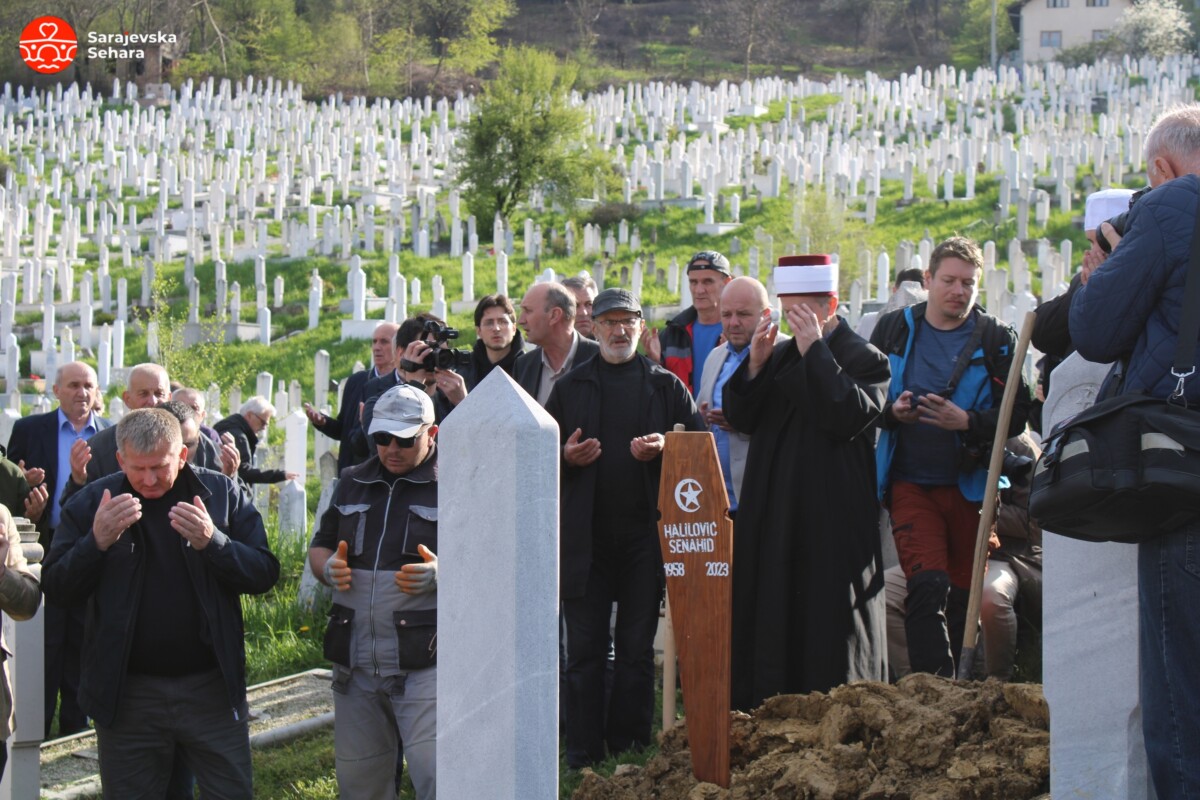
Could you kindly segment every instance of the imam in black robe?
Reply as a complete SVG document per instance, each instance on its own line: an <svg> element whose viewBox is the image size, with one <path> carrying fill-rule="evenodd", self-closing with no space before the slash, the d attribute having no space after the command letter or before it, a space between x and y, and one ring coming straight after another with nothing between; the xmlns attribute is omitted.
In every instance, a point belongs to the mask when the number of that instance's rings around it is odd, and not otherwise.
<svg viewBox="0 0 1200 800"><path fill-rule="evenodd" d="M722 410L734 429L751 435L743 487L735 524L733 565L732 706L749 711L774 694L824 691L853 680L883 680L886 676L886 627L874 451L875 425L884 405L891 370L886 357L842 321L802 357L791 339L777 344L767 365L754 380L748 380L749 358L725 385Z"/></svg>

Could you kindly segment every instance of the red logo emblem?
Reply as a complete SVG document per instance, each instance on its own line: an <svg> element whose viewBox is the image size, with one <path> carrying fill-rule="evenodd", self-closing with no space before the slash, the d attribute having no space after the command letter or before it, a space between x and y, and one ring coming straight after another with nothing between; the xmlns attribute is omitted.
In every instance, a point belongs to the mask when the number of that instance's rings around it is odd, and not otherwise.
<svg viewBox="0 0 1200 800"><path fill-rule="evenodd" d="M77 36L72 27L63 19L52 16L43 16L33 20L22 31L19 44L22 59L32 69L42 74L56 73L65 69L72 63L78 48Z"/></svg>

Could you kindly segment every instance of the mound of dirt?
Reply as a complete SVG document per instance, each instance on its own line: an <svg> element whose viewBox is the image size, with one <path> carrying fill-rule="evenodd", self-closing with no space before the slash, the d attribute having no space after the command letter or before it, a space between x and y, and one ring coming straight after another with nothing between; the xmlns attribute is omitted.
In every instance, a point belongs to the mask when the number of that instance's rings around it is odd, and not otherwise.
<svg viewBox="0 0 1200 800"><path fill-rule="evenodd" d="M730 790L697 781L692 773L685 725L679 725L662 736L660 752L643 767L621 767L611 779L586 771L573 800L758 800L762 798L811 798L815 800L1026 800L1049 792L1049 712L1039 684L962 683L916 673L895 684L863 683L841 686L827 694L777 696L750 714L732 714Z"/></svg>

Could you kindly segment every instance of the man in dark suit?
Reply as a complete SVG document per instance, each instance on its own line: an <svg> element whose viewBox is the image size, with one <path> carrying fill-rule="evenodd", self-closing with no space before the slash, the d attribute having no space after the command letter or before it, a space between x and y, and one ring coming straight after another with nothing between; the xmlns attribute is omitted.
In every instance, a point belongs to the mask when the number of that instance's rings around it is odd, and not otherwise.
<svg viewBox="0 0 1200 800"><path fill-rule="evenodd" d="M576 301L574 294L559 282L539 282L529 288L521 300L518 325L524 329L526 341L538 346L518 357L514 370L515 381L544 407L556 380L600 352L596 342L582 337L575 329Z"/></svg>
<svg viewBox="0 0 1200 800"><path fill-rule="evenodd" d="M116 473L121 470L117 457L117 444L114 429L100 432L85 445L84 468L77 471L73 468L63 490L60 502L64 503L91 481ZM131 367L128 375L126 388L122 395L123 402L128 410L156 407L170 399L170 379L164 367L148 362ZM220 472L234 479L240 467L240 456L231 439L218 446L205 436L190 446L194 454L191 460L193 464Z"/></svg>
<svg viewBox="0 0 1200 800"><path fill-rule="evenodd" d="M372 367L354 373L347 378L337 417L331 417L305 403L305 412L312 425L324 435L340 442L338 453L338 474L347 467L359 463L366 459L356 454L352 438L359 421L359 407L365 401L364 390L369 380L385 376L396 367L396 349L394 339L399 325L382 321L374 330L372 340Z"/></svg>
<svg viewBox="0 0 1200 800"><path fill-rule="evenodd" d="M81 362L69 362L58 368L52 389L60 406L48 413L26 417L15 422L9 441L10 459L30 472L40 469L44 477L41 483L49 495L47 512L43 516L40 541L49 550L54 530L59 524L62 496L70 474L77 471L82 475L91 456L87 441L93 434L110 426L109 420L94 415L92 408L98 392L98 380L92 368ZM45 734L48 739L60 691L62 696L58 731L61 736L84 730L88 722L77 701L83 622L83 608L66 608L47 601L45 613L45 652L44 656Z"/></svg>

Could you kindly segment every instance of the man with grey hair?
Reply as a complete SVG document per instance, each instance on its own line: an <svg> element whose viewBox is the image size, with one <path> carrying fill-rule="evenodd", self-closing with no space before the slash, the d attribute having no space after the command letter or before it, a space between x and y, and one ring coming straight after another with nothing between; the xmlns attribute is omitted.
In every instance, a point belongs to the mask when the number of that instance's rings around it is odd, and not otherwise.
<svg viewBox="0 0 1200 800"><path fill-rule="evenodd" d="M92 481L63 507L61 522L41 576L47 597L64 604L89 603L79 695L81 706L96 722L101 780L105 797L162 797L166 793L177 751L195 776L204 797L249 798L253 793L248 731L241 594L265 594L279 579L279 563L269 550L262 519L245 492L223 474L189 465L179 423L167 410L154 408L131 411L117 426L118 457L122 472Z"/></svg>
<svg viewBox="0 0 1200 800"><path fill-rule="evenodd" d="M219 447L222 443L222 436L213 428L205 424L206 416L206 395L198 389L189 387L182 387L173 391L170 399L184 403L194 411L197 423L201 434L210 440Z"/></svg>
<svg viewBox="0 0 1200 800"><path fill-rule="evenodd" d="M581 337L574 327L577 306L575 296L559 282L539 282L530 287L521 300L518 324L525 332L525 340L537 346L520 356L513 371L517 383L544 407L555 382L569 371L594 356L599 349L596 343Z"/></svg>
<svg viewBox="0 0 1200 800"><path fill-rule="evenodd" d="M1098 230L1113 246L1111 255L1097 266L1072 299L1069 316L1070 341L1083 357L1097 363L1120 362L1125 365L1119 386L1112 373L1101 388L1101 397L1116 391L1165 398L1179 390L1187 407L1200 403L1200 378L1177 378L1172 367L1179 337L1184 292L1194 248L1200 247L1194 233L1200 208L1200 104L1173 109L1160 117L1147 136L1148 177L1153 188L1130 208L1123 236L1105 221ZM1200 718L1194 713L1200 702L1200 675L1194 667L1200 654L1200 628L1193 611L1200 603L1200 589L1195 554L1200 544L1200 519L1181 523L1174 531L1144 540L1138 546L1138 584L1140 615L1140 683L1145 746L1155 791L1160 800L1194 797L1200 788Z"/></svg>
<svg viewBox="0 0 1200 800"><path fill-rule="evenodd" d="M594 310L600 355L575 368L555 385L545 409L559 424L562 442L560 583L566 634L566 760L576 770L615 754L649 745L654 693L653 641L658 623L664 573L655 526L665 433L679 423L696 432L705 428L690 394L677 377L636 352L644 324L640 302L626 289L607 289L596 297ZM605 675L611 641L615 648L611 693L605 693ZM611 640L609 623L614 601L619 609Z"/></svg>
<svg viewBox="0 0 1200 800"><path fill-rule="evenodd" d="M562 281L562 285L574 294L576 301L575 330L585 338L595 340L592 318L593 302L598 292L596 284L592 277L585 272L568 277Z"/></svg>
<svg viewBox="0 0 1200 800"><path fill-rule="evenodd" d="M275 408L264 396L256 395L245 401L237 413L232 414L219 421L214 427L221 434L227 433L232 436L240 458L239 475L247 484L258 483L275 483L296 478L297 473L280 470L262 470L253 466L253 457L258 445L260 438L265 438L267 429L276 412Z"/></svg>

